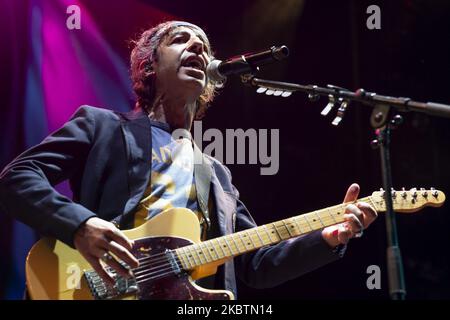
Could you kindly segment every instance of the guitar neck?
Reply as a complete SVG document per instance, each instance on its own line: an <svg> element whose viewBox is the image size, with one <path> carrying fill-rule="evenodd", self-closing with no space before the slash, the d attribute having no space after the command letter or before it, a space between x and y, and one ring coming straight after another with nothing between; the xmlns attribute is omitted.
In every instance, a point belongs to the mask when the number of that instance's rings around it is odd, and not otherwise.
<svg viewBox="0 0 450 320"><path fill-rule="evenodd" d="M182 265L185 270L189 270L204 265L231 258L260 248L266 246L313 232L344 221L345 208L350 203L345 203L278 221L217 238L180 248L175 250ZM353 202L366 202L377 208L378 211L384 211L383 203L377 202L370 196Z"/></svg>

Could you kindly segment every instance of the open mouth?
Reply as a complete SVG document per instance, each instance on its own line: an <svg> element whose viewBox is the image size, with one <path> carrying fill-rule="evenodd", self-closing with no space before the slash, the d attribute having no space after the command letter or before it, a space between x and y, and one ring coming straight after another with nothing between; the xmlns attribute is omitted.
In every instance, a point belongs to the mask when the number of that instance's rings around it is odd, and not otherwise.
<svg viewBox="0 0 450 320"><path fill-rule="evenodd" d="M205 69L204 63L199 58L193 57L194 58L189 58L185 60L182 64L183 67L191 68L202 72L204 73Z"/></svg>

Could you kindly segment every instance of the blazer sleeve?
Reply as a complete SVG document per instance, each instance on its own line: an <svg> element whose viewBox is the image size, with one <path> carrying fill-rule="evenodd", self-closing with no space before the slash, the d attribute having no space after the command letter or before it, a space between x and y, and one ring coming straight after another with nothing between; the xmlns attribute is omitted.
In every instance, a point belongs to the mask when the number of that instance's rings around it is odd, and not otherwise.
<svg viewBox="0 0 450 320"><path fill-rule="evenodd" d="M94 138L95 130L95 121L92 108L84 106L79 108L68 122L37 145L24 152L11 162L0 174L0 205L4 211L12 215L22 222L30 226L43 235L56 238L73 247L73 236L78 227L88 219L96 215L93 212L69 199L56 191L53 186L67 179L75 174L79 174L85 162Z"/></svg>
<svg viewBox="0 0 450 320"><path fill-rule="evenodd" d="M273 287L312 271L324 265L339 259L343 255L343 251L338 251L330 247L323 238L320 230L311 233L284 241L274 245L264 247L252 252L239 256L235 259L237 276L248 286L256 288L268 288ZM249 212L243 203L239 199L239 194L236 188L233 186L235 197L236 195L237 206L235 227L236 231L240 231L257 226Z"/></svg>

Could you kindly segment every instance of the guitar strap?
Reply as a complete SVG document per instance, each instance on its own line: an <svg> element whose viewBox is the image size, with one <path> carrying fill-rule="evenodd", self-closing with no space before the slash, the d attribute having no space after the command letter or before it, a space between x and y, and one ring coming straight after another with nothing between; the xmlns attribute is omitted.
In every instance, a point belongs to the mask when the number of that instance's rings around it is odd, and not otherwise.
<svg viewBox="0 0 450 320"><path fill-rule="evenodd" d="M209 202L210 186L211 183L212 167L210 160L203 154L193 140L192 142L194 153L194 174L197 197L199 207L203 217L199 220L202 228L202 234L206 236L206 232L210 229L211 225L210 215L208 206Z"/></svg>

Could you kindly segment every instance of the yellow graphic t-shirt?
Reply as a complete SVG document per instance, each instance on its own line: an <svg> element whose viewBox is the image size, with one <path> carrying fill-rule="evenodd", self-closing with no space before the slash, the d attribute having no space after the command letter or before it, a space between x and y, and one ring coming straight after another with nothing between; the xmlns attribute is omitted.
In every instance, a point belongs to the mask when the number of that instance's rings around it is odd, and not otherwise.
<svg viewBox="0 0 450 320"><path fill-rule="evenodd" d="M140 207L135 216L135 227L139 226L147 220L167 209L181 207L190 209L199 216L201 215L197 200L197 195L195 187L194 172L194 153L192 145L192 140L190 132L186 130L182 130L183 138L175 139L171 135L169 125L160 122L152 121L152 165L151 182L144 194L143 198L140 202Z"/></svg>

